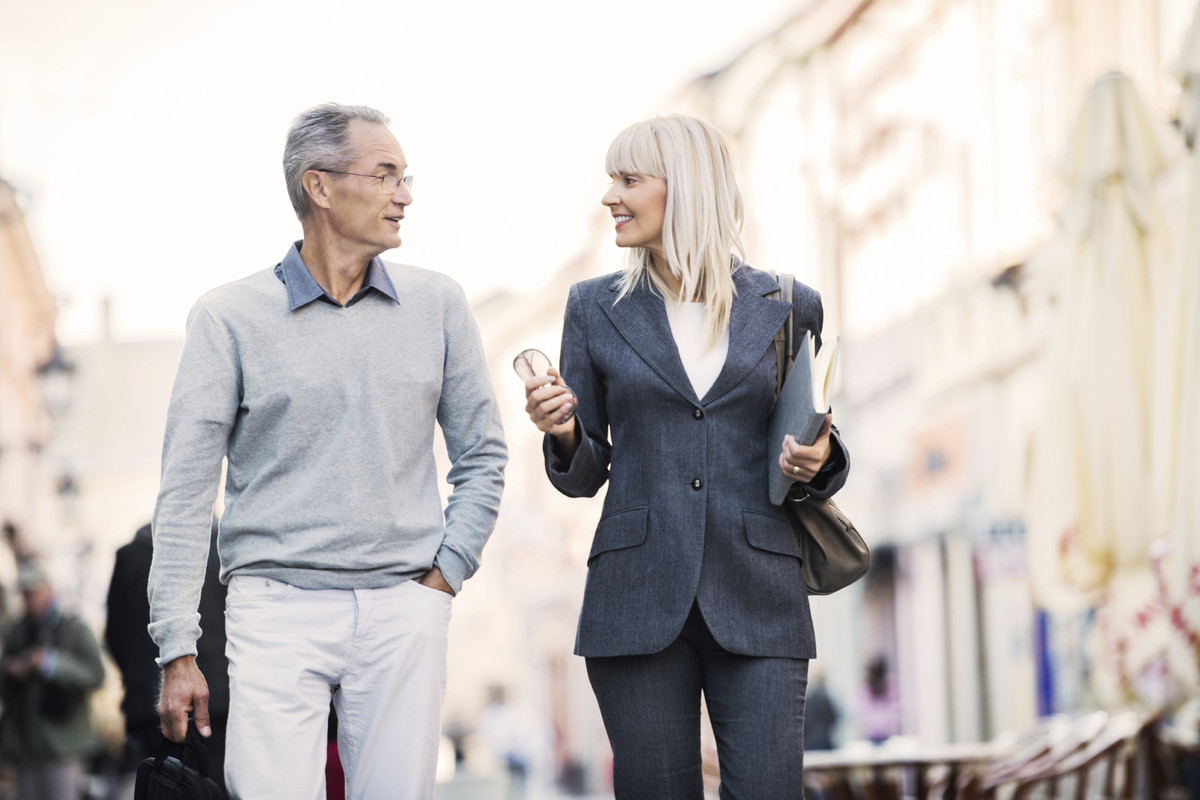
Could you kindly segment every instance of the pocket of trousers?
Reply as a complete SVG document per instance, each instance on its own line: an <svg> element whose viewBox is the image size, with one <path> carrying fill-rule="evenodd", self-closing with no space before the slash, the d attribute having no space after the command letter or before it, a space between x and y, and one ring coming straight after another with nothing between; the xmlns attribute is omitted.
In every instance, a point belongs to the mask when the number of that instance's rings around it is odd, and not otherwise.
<svg viewBox="0 0 1200 800"><path fill-rule="evenodd" d="M294 592L295 587L279 580L266 578L261 576L245 576L235 575L229 582L227 594L227 606L236 602L275 601L285 599Z"/></svg>
<svg viewBox="0 0 1200 800"><path fill-rule="evenodd" d="M416 578L409 581L421 592L432 593L439 595L447 601L453 600L454 596L449 593L439 589L421 584Z"/></svg>

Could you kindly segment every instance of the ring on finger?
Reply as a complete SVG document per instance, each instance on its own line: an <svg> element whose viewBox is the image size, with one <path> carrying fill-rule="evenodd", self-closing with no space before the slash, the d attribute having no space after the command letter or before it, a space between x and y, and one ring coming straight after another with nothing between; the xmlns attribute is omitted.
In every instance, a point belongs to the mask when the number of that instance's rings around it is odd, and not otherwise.
<svg viewBox="0 0 1200 800"><path fill-rule="evenodd" d="M802 472L799 466L793 466L791 471L794 475L798 475Z"/></svg>

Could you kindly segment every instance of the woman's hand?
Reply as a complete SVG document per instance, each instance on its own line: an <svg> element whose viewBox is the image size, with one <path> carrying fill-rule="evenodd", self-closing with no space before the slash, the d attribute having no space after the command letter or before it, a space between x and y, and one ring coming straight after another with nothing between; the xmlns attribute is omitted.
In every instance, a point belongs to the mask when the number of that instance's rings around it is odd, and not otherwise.
<svg viewBox="0 0 1200 800"><path fill-rule="evenodd" d="M540 431L553 435L564 445L563 437L569 437L573 444L575 426L574 417L577 401L575 394L565 383L556 368L550 367L547 375L536 375L525 380L526 402L526 410L531 420Z"/></svg>
<svg viewBox="0 0 1200 800"><path fill-rule="evenodd" d="M790 434L785 437L778 462L781 470L786 477L796 482L807 483L811 481L829 458L831 450L829 439L832 425L832 416L827 414L813 444L807 446L799 444Z"/></svg>

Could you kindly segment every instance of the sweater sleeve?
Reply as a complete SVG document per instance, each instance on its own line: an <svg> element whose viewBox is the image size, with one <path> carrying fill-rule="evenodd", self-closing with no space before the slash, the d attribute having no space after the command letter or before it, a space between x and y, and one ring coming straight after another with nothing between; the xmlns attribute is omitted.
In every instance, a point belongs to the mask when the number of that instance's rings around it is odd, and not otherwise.
<svg viewBox="0 0 1200 800"><path fill-rule="evenodd" d="M198 608L210 541L211 519L223 462L240 403L240 374L234 341L229 329L200 303L190 312L182 355L169 403L163 450L160 488L153 519L154 554L149 577L150 633L159 648L159 666L185 655L194 655L200 632Z"/></svg>
<svg viewBox="0 0 1200 800"><path fill-rule="evenodd" d="M503 485L507 454L498 407L478 329L461 287L452 283L452 294L447 301L444 320L445 356L442 388L437 415L451 464L446 480L453 486L445 514L445 533L434 562L456 594L464 582L478 569L483 548L495 525Z"/></svg>

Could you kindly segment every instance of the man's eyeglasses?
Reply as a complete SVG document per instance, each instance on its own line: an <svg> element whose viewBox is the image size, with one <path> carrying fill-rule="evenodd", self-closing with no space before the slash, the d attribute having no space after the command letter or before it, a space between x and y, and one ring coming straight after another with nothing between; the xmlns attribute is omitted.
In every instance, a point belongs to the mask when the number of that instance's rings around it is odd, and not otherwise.
<svg viewBox="0 0 1200 800"><path fill-rule="evenodd" d="M406 189L411 190L413 185L413 175L409 174L401 176L392 174L376 175L365 174L318 168L314 171L368 178L379 182L380 189L389 194L394 194L402 183Z"/></svg>

